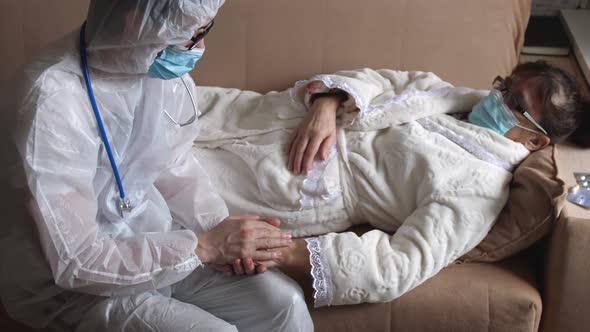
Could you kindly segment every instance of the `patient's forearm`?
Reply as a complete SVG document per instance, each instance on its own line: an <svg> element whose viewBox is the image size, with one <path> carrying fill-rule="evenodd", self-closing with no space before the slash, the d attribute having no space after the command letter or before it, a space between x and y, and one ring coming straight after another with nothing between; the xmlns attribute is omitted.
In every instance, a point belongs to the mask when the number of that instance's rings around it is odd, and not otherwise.
<svg viewBox="0 0 590 332"><path fill-rule="evenodd" d="M309 259L309 252L305 240L301 239L294 239L292 245L281 250L283 253L282 258L278 264L278 267L285 273L293 278L301 281L310 279L309 280L311 286L311 279L307 278L311 276L311 267Z"/></svg>

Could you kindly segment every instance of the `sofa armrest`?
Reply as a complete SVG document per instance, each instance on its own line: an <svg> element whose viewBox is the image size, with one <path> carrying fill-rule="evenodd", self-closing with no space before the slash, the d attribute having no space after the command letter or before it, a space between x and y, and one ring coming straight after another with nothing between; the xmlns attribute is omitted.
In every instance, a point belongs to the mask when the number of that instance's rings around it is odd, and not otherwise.
<svg viewBox="0 0 590 332"><path fill-rule="evenodd" d="M572 203L566 202L564 207L549 239L548 248L544 263L543 302L543 309L541 325L541 331L587 331L590 324L590 307L588 303L590 292L590 209L585 209ZM577 183L573 173L579 171L587 171L590 164L590 150L576 147L568 143L556 144L555 159L558 177L564 181L565 187L569 188Z"/></svg>
<svg viewBox="0 0 590 332"><path fill-rule="evenodd" d="M590 219L575 217L569 214L567 207L563 210L550 237L545 263L545 276L543 292L543 307L541 331L586 331L590 325L590 306L588 306L590 293Z"/></svg>

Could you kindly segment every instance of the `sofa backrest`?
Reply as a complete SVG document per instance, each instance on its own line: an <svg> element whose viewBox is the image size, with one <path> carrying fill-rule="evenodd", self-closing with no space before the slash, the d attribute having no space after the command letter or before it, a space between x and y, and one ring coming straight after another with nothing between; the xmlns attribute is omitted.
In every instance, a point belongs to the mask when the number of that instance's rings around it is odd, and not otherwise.
<svg viewBox="0 0 590 332"><path fill-rule="evenodd" d="M368 0L364 1L352 0L227 0L207 41L207 54L194 72L198 84L240 88L259 91L280 90L291 86L294 81L316 74L364 67L432 71L456 85L487 88L495 75L508 73L517 61L530 11L530 0ZM85 17L89 0L7 0L0 2L2 54L5 61L0 67L2 80L15 71L16 67L26 62L43 47L63 34L80 26Z"/></svg>

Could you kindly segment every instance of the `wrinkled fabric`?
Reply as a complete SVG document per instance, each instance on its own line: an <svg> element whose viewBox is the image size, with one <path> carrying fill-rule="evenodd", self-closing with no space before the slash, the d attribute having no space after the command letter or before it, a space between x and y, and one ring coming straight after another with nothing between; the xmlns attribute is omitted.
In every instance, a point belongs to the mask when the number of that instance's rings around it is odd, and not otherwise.
<svg viewBox="0 0 590 332"><path fill-rule="evenodd" d="M179 79L166 81L148 78L146 74L157 53L169 45L186 41L213 17L224 1L219 0L187 1L157 0L96 0L91 3L87 21L88 59L90 75L98 105L124 186L134 211L122 219L117 208L118 189L97 126L82 77L78 44L79 29L59 41L25 68L20 96L16 108L15 139L24 180L18 185L27 196L27 207L34 220L34 225L26 218L10 221L9 232L2 240L4 273L2 301L12 316L33 326L45 326L69 306L86 306L76 300L84 293L105 296L138 294L145 291L161 290L183 279L202 263L194 253L197 245L196 233L209 230L227 216L227 209L197 159L190 151L193 141L198 134L197 123L179 129L165 114L165 110L175 119L187 119L195 112L187 90ZM190 91L196 96L194 82L185 74Z"/></svg>
<svg viewBox="0 0 590 332"><path fill-rule="evenodd" d="M460 120L448 114L469 111L486 92L454 87L431 73L363 69L316 76L288 91L263 95L250 92L207 87L199 97L204 113L201 119L203 130L196 142L195 154L201 159L232 214L251 210L255 213L280 216L283 227L290 229L295 236L310 236L342 231L357 223L368 223L378 229L360 237L353 233L331 233L310 244L316 306L389 301L402 295L434 275L444 267L474 247L485 237L507 200L512 171L530 152L522 145L487 129ZM287 157L283 149L291 132L307 113L303 105L308 84L318 80L328 87L343 89L354 99L359 112L343 114L337 133L336 153L325 161L315 161L308 175L296 176L286 169ZM303 205L305 197L313 199L313 204Z"/></svg>
<svg viewBox="0 0 590 332"><path fill-rule="evenodd" d="M306 332L313 331L313 324L307 308L301 288L292 280L280 272L271 270L263 274L249 277L234 277L228 278L219 273L206 269L199 268L186 278L172 287L171 297L165 296L157 292L145 292L135 296L106 298L76 317L83 317L76 331L84 332L117 331L152 331L156 332L199 331L259 331Z"/></svg>
<svg viewBox="0 0 590 332"><path fill-rule="evenodd" d="M102 71L117 74L145 74L156 57L158 53L170 45L174 45L189 41L199 28L205 26L216 14L218 10L223 4L225 0L183 0L179 1L171 0L120 0L116 1L100 0L93 0L90 5L87 21L86 39L88 48L89 66Z"/></svg>

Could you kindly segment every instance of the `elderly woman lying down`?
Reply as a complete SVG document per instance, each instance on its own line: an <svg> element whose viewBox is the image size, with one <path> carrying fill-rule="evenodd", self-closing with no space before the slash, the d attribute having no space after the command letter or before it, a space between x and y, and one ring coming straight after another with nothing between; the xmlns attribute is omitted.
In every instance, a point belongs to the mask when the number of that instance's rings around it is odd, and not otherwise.
<svg viewBox="0 0 590 332"><path fill-rule="evenodd" d="M204 110L195 151L232 213L252 212L282 218L282 226L304 240L295 240L294 245L283 251L283 258L265 265L277 265L289 273L303 272L312 276L316 306L389 301L409 291L473 248L485 237L507 200L512 171L529 153L573 135L580 140L579 124L588 120L588 103L581 98L578 85L569 74L543 63L528 63L517 66L510 77L496 78L491 91L456 88L431 73L365 69L315 77L283 92L272 92L265 95L244 91L210 88L201 89L200 104ZM236 273L253 272L253 262L247 258L233 265L214 268ZM377 229L359 236L351 232L337 233L359 223L368 223Z"/></svg>

